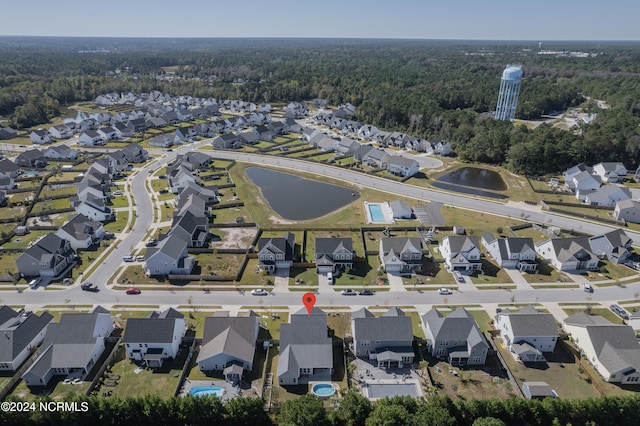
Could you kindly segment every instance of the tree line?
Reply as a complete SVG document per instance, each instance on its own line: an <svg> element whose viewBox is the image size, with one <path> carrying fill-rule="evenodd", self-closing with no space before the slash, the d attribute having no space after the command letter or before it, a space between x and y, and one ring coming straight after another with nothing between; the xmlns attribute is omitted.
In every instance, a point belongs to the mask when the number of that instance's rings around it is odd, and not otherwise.
<svg viewBox="0 0 640 426"><path fill-rule="evenodd" d="M169 94L275 103L323 98L333 105L348 102L358 106L357 120L390 131L400 131L429 139L438 138L451 141L455 152L462 160L503 165L518 173L536 174L557 173L579 161L624 161L630 169L640 165L640 44L587 44L544 46L553 49L571 49L584 51L595 55L587 58L557 57L537 54L536 47L513 43L355 40L117 40L53 40L10 42L0 38L0 53L11 60L0 62L0 115L9 116L14 127L25 128L44 123L59 114L61 107L80 101L89 101L103 93L129 91L137 93L159 90ZM531 119L579 105L599 114L596 120L568 131L542 125L534 129L488 120L484 114L495 109L502 70L509 63L523 64L524 78L516 118ZM112 50L96 53L78 53L77 49L95 46ZM172 82L155 78L163 74L168 66L176 75ZM600 110L594 99L606 100L611 109Z"/></svg>
<svg viewBox="0 0 640 426"><path fill-rule="evenodd" d="M21 411L5 411L0 417L0 425L10 426L64 424L83 426L134 424L139 426L213 424L220 426L264 426L275 425L300 426L468 426L604 425L629 426L636 425L640 399L637 395L628 396L570 400L547 398L541 401L512 398L504 400L493 399L473 400L452 400L445 396L430 396L426 398L401 397L385 398L372 403L353 389L342 396L336 408L325 409L323 401L312 395L305 395L283 403L276 414L270 415L265 411L263 401L257 398L235 398L224 404L215 397L193 397L162 399L155 396L104 399L98 397L70 396L65 399L66 403L76 403L75 407L82 407L85 401L87 409L42 411L38 408Z"/></svg>

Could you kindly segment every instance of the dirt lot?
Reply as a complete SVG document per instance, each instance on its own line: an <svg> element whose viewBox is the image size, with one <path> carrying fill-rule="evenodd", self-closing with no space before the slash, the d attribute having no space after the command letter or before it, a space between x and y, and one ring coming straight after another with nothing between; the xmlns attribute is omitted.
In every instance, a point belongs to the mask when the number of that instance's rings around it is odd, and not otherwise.
<svg viewBox="0 0 640 426"><path fill-rule="evenodd" d="M213 229L212 233L220 237L220 241L211 241L211 248L245 249L248 248L256 234L256 228L221 228L217 229Z"/></svg>
<svg viewBox="0 0 640 426"><path fill-rule="evenodd" d="M459 398L470 399L481 399L489 396L501 399L506 399L510 397L516 396L516 392L506 377L497 366L499 364L497 358L494 359L488 358L486 366L474 368L468 368L462 369L441 361L434 364L430 362L429 371L435 387L438 393L447 395L453 399ZM450 370L456 372L451 374Z"/></svg>

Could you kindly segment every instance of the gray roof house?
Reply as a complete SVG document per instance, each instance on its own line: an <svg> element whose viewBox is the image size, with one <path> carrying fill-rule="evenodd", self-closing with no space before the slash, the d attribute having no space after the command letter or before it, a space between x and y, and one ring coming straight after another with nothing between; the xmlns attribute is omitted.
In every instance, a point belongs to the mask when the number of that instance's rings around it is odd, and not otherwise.
<svg viewBox="0 0 640 426"><path fill-rule="evenodd" d="M243 371L252 371L259 328L259 317L251 310L248 316L229 316L229 312L217 312L213 316L205 318L203 339L197 359L199 371L222 371L228 381L238 381Z"/></svg>
<svg viewBox="0 0 640 426"><path fill-rule="evenodd" d="M456 236L444 237L439 245L439 250L445 260L447 268L451 271L458 271L465 274L471 274L482 269L482 264L479 238L476 236Z"/></svg>
<svg viewBox="0 0 640 426"><path fill-rule="evenodd" d="M589 242L592 252L598 256L603 257L612 262L617 264L624 263L627 259L632 249L632 241L623 229L616 229L605 234L594 236L589 238Z"/></svg>
<svg viewBox="0 0 640 426"><path fill-rule="evenodd" d="M631 199L632 195L630 189L625 187L614 185L605 185L593 191L584 191L584 203L595 206L599 206L614 207L616 202L624 200Z"/></svg>
<svg viewBox="0 0 640 426"><path fill-rule="evenodd" d="M387 164L387 171L397 176L406 177L412 176L419 172L419 164L416 160L401 156L394 155L388 157Z"/></svg>
<svg viewBox="0 0 640 426"><path fill-rule="evenodd" d="M370 150L363 156L361 161L371 167L387 169L391 156L381 149L374 148Z"/></svg>
<svg viewBox="0 0 640 426"><path fill-rule="evenodd" d="M615 219L620 220L631 223L640 223L640 202L632 199L626 199L628 200L617 201L614 210L614 215Z"/></svg>
<svg viewBox="0 0 640 426"><path fill-rule="evenodd" d="M166 311L160 313L154 312L145 318L131 318L127 320L125 331L122 339L128 358L134 361L138 361L151 368L162 367L164 360L173 359L177 356L182 339L186 333L187 325L184 315L169 307Z"/></svg>
<svg viewBox="0 0 640 426"><path fill-rule="evenodd" d="M406 201L400 200L395 200L388 203L393 213L393 219L411 219L413 214L412 210L410 206Z"/></svg>
<svg viewBox="0 0 640 426"><path fill-rule="evenodd" d="M11 176L13 178L17 177L21 173L22 167L10 160L5 158L5 159L0 160L0 173Z"/></svg>
<svg viewBox="0 0 640 426"><path fill-rule="evenodd" d="M496 329L500 330L501 336L505 346L517 360L524 362L545 362L543 352L553 352L560 335L552 314L540 312L530 305L515 312L506 309L496 315L494 322Z"/></svg>
<svg viewBox="0 0 640 426"><path fill-rule="evenodd" d="M77 150L70 148L66 145L63 144L61 145L52 146L45 150L44 155L47 159L62 160L71 160L77 158Z"/></svg>
<svg viewBox="0 0 640 426"><path fill-rule="evenodd" d="M16 371L20 366L28 357L31 351L41 344L44 338L48 324L53 320L53 316L46 311L39 316L30 312L17 312L8 306L2 306L0 309L0 334L3 338L0 347L0 371Z"/></svg>
<svg viewBox="0 0 640 426"><path fill-rule="evenodd" d="M188 242L178 236L170 234L159 242L156 247L151 247L147 249L144 269L149 276L170 275L186 275L190 274L195 264L195 257L188 257Z"/></svg>
<svg viewBox="0 0 640 426"><path fill-rule="evenodd" d="M101 307L97 307L92 313L85 314L75 313L68 313L62 314L58 323L49 323L44 340L38 352L38 358L22 376L28 386L46 386L54 375L76 375L82 380L90 371L105 349L104 338L109 336L113 330L113 323L110 314Z"/></svg>
<svg viewBox="0 0 640 426"><path fill-rule="evenodd" d="M607 382L634 385L640 384L640 347L635 332L632 327L626 325L614 324L597 315L589 315L583 311L568 317L564 321L564 328L571 336L576 345L581 349L585 356L595 367Z"/></svg>
<svg viewBox="0 0 640 426"><path fill-rule="evenodd" d="M69 242L59 237L53 233L49 233L22 253L16 260L16 265L21 277L44 277L55 278L60 277L76 264L75 258L75 254Z"/></svg>
<svg viewBox="0 0 640 426"><path fill-rule="evenodd" d="M601 162L593 166L593 173L599 176L603 182L608 182L613 183L622 182L628 173L627 169L622 162Z"/></svg>
<svg viewBox="0 0 640 426"><path fill-rule="evenodd" d="M405 315L403 311L398 308L391 308L381 316L375 316L364 307L353 313L351 323L353 338L354 352L357 357L375 361L380 369L395 366L402 368L406 365L411 365L414 359L412 322L411 317Z"/></svg>
<svg viewBox="0 0 640 426"><path fill-rule="evenodd" d="M18 166L24 167L37 168L44 168L47 164L47 160L43 152L37 149L33 149L21 153L16 157L15 162Z"/></svg>
<svg viewBox="0 0 640 426"><path fill-rule="evenodd" d="M492 234L488 232L482 236L482 243L490 254L501 268L516 269L523 271L535 271L537 267L535 246L532 238L497 238Z"/></svg>
<svg viewBox="0 0 640 426"><path fill-rule="evenodd" d="M278 361L277 371L278 383L282 385L296 385L318 380L330 380L333 372L333 360L332 341L328 334L327 319L326 313L315 306L308 315L306 307L292 314L289 323L281 323L280 336L280 355Z"/></svg>
<svg viewBox="0 0 640 426"><path fill-rule="evenodd" d="M221 135L214 139L212 143L214 148L221 149L229 149L240 148L242 145L242 143L238 137L238 136L232 133L227 133Z"/></svg>
<svg viewBox="0 0 640 426"><path fill-rule="evenodd" d="M549 260L552 265L557 269L561 271L584 270L593 270L597 269L599 261L598 257L591 251L589 240L587 237L576 237L572 238L558 238L546 240L536 244L536 252L543 258Z"/></svg>
<svg viewBox="0 0 640 426"><path fill-rule="evenodd" d="M279 268L286 269L292 267L295 245L295 234L287 232L280 238L260 238L257 244L258 252L259 268L266 271L270 274L274 274Z"/></svg>
<svg viewBox="0 0 640 426"><path fill-rule="evenodd" d="M169 234L177 236L186 241L187 241L188 247L205 247L209 238L209 219L204 213L204 211L197 215L190 211L188 211L182 215L174 217Z"/></svg>
<svg viewBox="0 0 640 426"><path fill-rule="evenodd" d="M383 267L386 272L405 273L410 273L420 271L422 267L422 243L420 238L398 237L382 238L379 244L379 256Z"/></svg>
<svg viewBox="0 0 640 426"><path fill-rule="evenodd" d="M353 268L353 262L354 252L352 246L352 238L317 238L315 245L315 262L318 273L323 273L334 272L339 269L344 270Z"/></svg>
<svg viewBox="0 0 640 426"><path fill-rule="evenodd" d="M446 359L452 365L484 365L488 351L489 346L473 317L465 308L461 307L453 311L446 317L436 309L432 309L422 316L422 323L427 342L427 348L433 357Z"/></svg>
<svg viewBox="0 0 640 426"><path fill-rule="evenodd" d="M56 233L57 236L68 241L74 250L81 249L86 249L97 243L99 244L104 234L103 224L92 220L81 214L77 214L70 220L67 223L60 227Z"/></svg>
<svg viewBox="0 0 640 426"><path fill-rule="evenodd" d="M532 399L541 400L547 397L555 397L557 396L551 388L548 383L539 381L525 381L522 385L522 389L524 394L527 399Z"/></svg>

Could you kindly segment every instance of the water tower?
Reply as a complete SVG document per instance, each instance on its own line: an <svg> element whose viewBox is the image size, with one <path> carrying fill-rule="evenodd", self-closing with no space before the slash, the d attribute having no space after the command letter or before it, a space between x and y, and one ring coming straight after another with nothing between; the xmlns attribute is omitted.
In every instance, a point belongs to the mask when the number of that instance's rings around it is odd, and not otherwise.
<svg viewBox="0 0 640 426"><path fill-rule="evenodd" d="M495 115L495 119L513 122L515 115L522 79L523 73L520 65L508 65L503 72L497 106Z"/></svg>

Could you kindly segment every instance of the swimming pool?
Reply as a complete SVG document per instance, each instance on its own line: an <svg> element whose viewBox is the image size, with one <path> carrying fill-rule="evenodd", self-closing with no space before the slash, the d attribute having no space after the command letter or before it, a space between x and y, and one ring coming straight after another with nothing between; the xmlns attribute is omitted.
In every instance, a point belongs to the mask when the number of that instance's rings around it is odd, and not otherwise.
<svg viewBox="0 0 640 426"><path fill-rule="evenodd" d="M189 392L191 395L200 397L205 396L209 396L214 395L220 399L226 391L220 387L216 386L196 386L191 388Z"/></svg>
<svg viewBox="0 0 640 426"><path fill-rule="evenodd" d="M319 383L312 386L312 393L321 398L327 398L335 394L336 391L334 386L330 383Z"/></svg>
<svg viewBox="0 0 640 426"><path fill-rule="evenodd" d="M373 222L384 222L385 218L381 207L379 204L369 204L368 206L371 217Z"/></svg>
<svg viewBox="0 0 640 426"><path fill-rule="evenodd" d="M37 171L27 171L22 173L24 174L22 175L29 176L37 176L41 173Z"/></svg>
<svg viewBox="0 0 640 426"><path fill-rule="evenodd" d="M389 204L385 202L381 203L372 203L364 202L365 211L368 223L372 223L387 224L394 223L393 216L390 209Z"/></svg>

